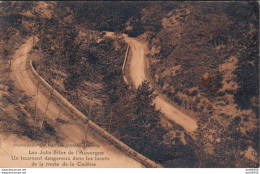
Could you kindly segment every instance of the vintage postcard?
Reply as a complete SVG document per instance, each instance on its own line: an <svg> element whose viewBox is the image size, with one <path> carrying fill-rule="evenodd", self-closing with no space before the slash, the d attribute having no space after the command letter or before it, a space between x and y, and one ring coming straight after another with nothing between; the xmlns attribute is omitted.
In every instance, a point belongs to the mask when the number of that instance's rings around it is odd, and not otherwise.
<svg viewBox="0 0 260 174"><path fill-rule="evenodd" d="M0 1L0 168L259 168L259 2L229 2L131 1Z"/></svg>

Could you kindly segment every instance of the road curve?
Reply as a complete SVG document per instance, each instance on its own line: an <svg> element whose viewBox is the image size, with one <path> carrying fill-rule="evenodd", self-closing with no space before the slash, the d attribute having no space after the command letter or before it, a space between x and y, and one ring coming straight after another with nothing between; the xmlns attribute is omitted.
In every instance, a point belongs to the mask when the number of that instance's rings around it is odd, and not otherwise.
<svg viewBox="0 0 260 174"><path fill-rule="evenodd" d="M37 88L37 79L33 76L31 71L27 66L26 62L28 58L28 53L32 47L32 38L30 38L18 49L14 55L14 57L11 69L11 79L15 80L15 85L22 90L28 95L33 97L35 101L31 101L30 106L34 107L36 98L35 96ZM121 167L133 167L137 168L144 167L141 163L130 157L120 150L116 148L110 143L106 140L93 132L94 131L89 130L87 136L88 141L92 142L97 145L94 147L87 147L94 151L103 151L109 157L110 161L103 161L99 163L97 167ZM68 110L62 107L59 118L65 120L69 121L69 123L54 127L58 133L58 135L64 139L64 143L68 143L73 144L81 143L85 136L85 130L84 125L74 118L71 117L72 113ZM59 112L61 106L54 101L51 100L49 104L45 119L52 125L55 125L55 119L58 118ZM48 101L49 94L46 90L40 87L37 96L38 100L37 105L37 110L42 113L45 111Z"/></svg>
<svg viewBox="0 0 260 174"><path fill-rule="evenodd" d="M129 37L126 35L124 35L125 41L130 45L130 49L132 54L128 61L129 65L128 73L129 71L130 80L133 84L136 89L140 85L141 85L144 80L150 81L148 76L146 72L147 72L147 64L145 58L145 45L138 41L134 38ZM161 110L162 113L169 119L182 126L187 132L191 133L195 130L197 129L197 124L196 120L183 113L173 105L161 94L157 91L155 92L159 95L155 98L154 102L156 107L156 109Z"/></svg>

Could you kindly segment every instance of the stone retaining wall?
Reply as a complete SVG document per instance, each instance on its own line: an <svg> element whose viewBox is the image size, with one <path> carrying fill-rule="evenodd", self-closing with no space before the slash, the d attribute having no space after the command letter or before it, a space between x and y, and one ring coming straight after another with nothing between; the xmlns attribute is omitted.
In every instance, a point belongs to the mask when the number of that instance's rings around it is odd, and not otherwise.
<svg viewBox="0 0 260 174"><path fill-rule="evenodd" d="M31 71L32 71L33 77L34 75L36 79L40 78L39 79L44 86L48 91L53 91L53 97L55 98L64 105L85 124L88 120L89 128L91 129L98 134L107 140L117 148L144 165L145 167L152 168L161 168L162 166L149 159L132 149L122 142L117 139L109 133L97 125L86 117L83 113L76 109L73 105L69 103L67 99L66 99L57 91L51 86L37 73L32 64L32 60L27 60L27 64L28 64Z"/></svg>

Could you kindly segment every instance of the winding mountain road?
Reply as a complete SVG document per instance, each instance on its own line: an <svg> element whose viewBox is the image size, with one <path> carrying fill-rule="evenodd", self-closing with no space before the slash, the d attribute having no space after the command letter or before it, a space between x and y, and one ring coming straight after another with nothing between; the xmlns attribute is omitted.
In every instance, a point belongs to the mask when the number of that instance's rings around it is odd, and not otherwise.
<svg viewBox="0 0 260 174"><path fill-rule="evenodd" d="M66 107L56 103L54 100L51 100L49 104L48 109L46 113L45 119L49 124L54 125L57 118L62 119L68 121L68 124L63 124L55 127L55 129L58 133L58 137L59 136L63 138L63 143L67 143L74 144L80 143L84 140L85 134L85 128L83 123L73 117L73 113L70 112ZM33 101L31 101L30 106L34 107L36 98L37 84L38 80L33 76L31 71L28 67L28 53L31 49L33 44L33 38L30 38L16 51L12 65L11 70L11 79L15 81L15 85L20 89L24 91L27 95L33 97ZM102 137L98 135L89 129L87 135L87 140L95 144L95 147L87 147L91 151L100 151L104 152L109 157L109 161L103 161L99 162L97 167L121 167L133 167L137 168L144 167L141 163L130 157ZM49 99L49 95L47 91L40 85L38 92L37 111L39 113L44 113ZM59 113L61 106L62 108L60 114ZM44 117L38 117L41 119Z"/></svg>
<svg viewBox="0 0 260 174"><path fill-rule="evenodd" d="M146 45L138 41L134 38L129 37L126 35L124 35L125 40L130 46L130 50L132 55L130 56L128 61L129 67L128 71L129 73L131 83L133 83L134 87L137 88L141 85L144 80L151 81L150 78L147 73L148 72L147 68L147 64L145 58L145 51ZM196 120L185 114L178 109L167 100L167 98L157 91L155 92L159 95L155 98L154 102L156 107L156 109L161 110L161 111L167 118L167 119L171 120L180 125L188 132L191 133L195 130L197 129L197 124Z"/></svg>
<svg viewBox="0 0 260 174"><path fill-rule="evenodd" d="M63 139L64 143L68 143L81 144L86 134L86 129L84 124L79 120L74 117L72 112L54 100L49 100L50 93L40 85L37 93L37 88L38 78L35 77L28 66L28 54L33 45L33 38L30 38L15 52L10 75L11 79L15 81L15 85L20 89L24 91L27 95L32 97L34 99L30 102L30 106L34 107L37 99L37 112L42 116L38 116L39 120L44 118L49 124L54 125L57 118L65 120L69 123L67 124L62 124L55 127L55 129L60 137ZM98 167L138 167L136 168L145 167L140 162L127 155L122 151L118 149L108 141L91 130L89 130L87 134L87 140L96 145L93 147L87 147L94 151L104 151L111 160L100 163ZM129 74L131 81L136 89L145 80L150 81L146 73L147 69L145 58L145 45L133 38L128 37L124 34L125 41L129 44L132 55L129 59L128 63L129 65ZM186 115L177 109L160 94L158 92L158 95L154 101L156 108L161 110L161 112L165 114L167 118L184 127L187 132L193 132L197 127L196 121L192 118ZM48 104L48 108L46 114L43 114L46 110Z"/></svg>

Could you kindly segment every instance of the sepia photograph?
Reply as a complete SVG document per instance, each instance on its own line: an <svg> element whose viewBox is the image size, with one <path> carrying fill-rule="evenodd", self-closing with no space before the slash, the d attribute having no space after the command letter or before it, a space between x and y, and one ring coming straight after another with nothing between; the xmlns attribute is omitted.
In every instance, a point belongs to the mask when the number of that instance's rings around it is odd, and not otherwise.
<svg viewBox="0 0 260 174"><path fill-rule="evenodd" d="M25 174L25 168L253 168L259 168L259 2L255 1L126 1L0 1L0 168L7 173L14 168L21 168L16 171ZM243 171L248 174L258 174L258 170Z"/></svg>

